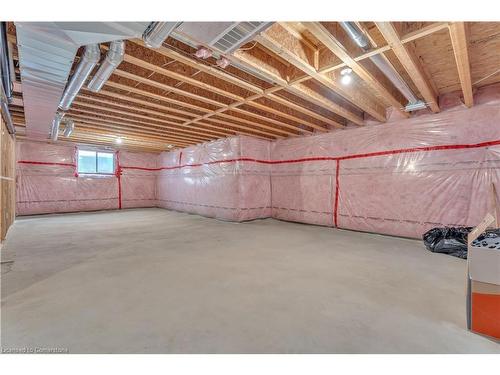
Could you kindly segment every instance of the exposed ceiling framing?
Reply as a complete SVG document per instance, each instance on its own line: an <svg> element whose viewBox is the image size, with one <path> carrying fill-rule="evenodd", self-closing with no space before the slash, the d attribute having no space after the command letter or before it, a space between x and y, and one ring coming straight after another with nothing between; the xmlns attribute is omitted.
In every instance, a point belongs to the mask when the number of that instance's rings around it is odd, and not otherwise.
<svg viewBox="0 0 500 375"><path fill-rule="evenodd" d="M224 70L216 66L214 57L203 61L194 56L194 47L169 37L162 47L156 50L148 49L141 40L127 40L125 59L98 94L82 89L67 115L75 120L76 128L69 141L109 145L119 137L123 138L125 147L141 150L160 151L172 147L183 147L219 138L241 134L266 139L301 136L338 129L387 121L389 107L405 117L411 116L405 110L405 98L368 59L378 53L392 65L420 99L426 102L432 112L440 112L439 96L455 88L461 90L466 107L473 106L473 87L499 82L500 75L491 74L500 66L500 23L437 22L433 23L409 22L357 22L374 47L364 52L352 42L336 22L286 22L274 24L229 56L232 64ZM22 138L25 124L19 68L15 88L15 98L11 105L14 121ZM351 85L343 85L339 79L341 68L352 68L354 79ZM16 47L15 27L9 23L9 41ZM14 47L14 58L17 66L18 54ZM101 45L103 54L109 47Z"/></svg>

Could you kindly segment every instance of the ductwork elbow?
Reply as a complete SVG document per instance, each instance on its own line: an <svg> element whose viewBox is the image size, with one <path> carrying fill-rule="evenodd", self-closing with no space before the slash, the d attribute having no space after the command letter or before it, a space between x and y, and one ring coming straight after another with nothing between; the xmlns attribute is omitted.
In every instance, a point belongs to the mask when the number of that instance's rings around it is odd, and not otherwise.
<svg viewBox="0 0 500 375"><path fill-rule="evenodd" d="M364 50L366 50L370 48L370 43L364 34L362 33L354 22L340 22L341 26L344 30L357 45Z"/></svg>
<svg viewBox="0 0 500 375"><path fill-rule="evenodd" d="M86 46L80 62L79 63L68 84L59 104L59 108L66 111L70 108L72 103L100 58L100 49L98 44L92 44Z"/></svg>
<svg viewBox="0 0 500 375"><path fill-rule="evenodd" d="M66 113L61 112L57 112L52 123L52 125L50 137L52 140L53 141L57 141L58 137L59 129L60 124L65 114Z"/></svg>
<svg viewBox="0 0 500 375"><path fill-rule="evenodd" d="M65 125L64 131L63 134L64 137L67 138L73 133L74 129L74 121L71 119L65 119L64 123Z"/></svg>
<svg viewBox="0 0 500 375"><path fill-rule="evenodd" d="M161 47L163 43L170 34L179 24L179 22L152 22L148 28L143 35L143 40L147 47L156 49Z"/></svg>
<svg viewBox="0 0 500 375"><path fill-rule="evenodd" d="M119 65L123 61L125 53L125 42L121 40L111 42L110 47L107 53L105 60L101 64L99 68L94 76L89 83L87 87L90 91L94 92L98 92L109 78L114 71Z"/></svg>

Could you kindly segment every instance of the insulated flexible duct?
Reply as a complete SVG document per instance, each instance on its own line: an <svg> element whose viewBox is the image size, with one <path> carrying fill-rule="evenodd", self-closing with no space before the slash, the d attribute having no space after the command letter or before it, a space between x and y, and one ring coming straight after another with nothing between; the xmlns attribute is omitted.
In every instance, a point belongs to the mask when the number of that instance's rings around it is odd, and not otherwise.
<svg viewBox="0 0 500 375"><path fill-rule="evenodd" d="M125 42L120 40L111 42L110 47L106 55L105 60L101 64L99 68L87 86L90 91L94 92L98 92L109 78L114 71L119 65L123 61L125 53Z"/></svg>
<svg viewBox="0 0 500 375"><path fill-rule="evenodd" d="M67 138L71 135L74 129L74 121L70 119L64 119L63 121L65 125L64 131L63 134L64 137Z"/></svg>
<svg viewBox="0 0 500 375"><path fill-rule="evenodd" d="M57 141L58 138L59 128L61 121L63 118L65 114L64 112L57 112L54 118L52 125L50 137L51 137L52 141Z"/></svg>
<svg viewBox="0 0 500 375"><path fill-rule="evenodd" d="M99 60L100 56L99 44L90 44L92 45L87 45L80 61L68 84L60 102L59 108L66 111L70 108L72 103L91 72Z"/></svg>

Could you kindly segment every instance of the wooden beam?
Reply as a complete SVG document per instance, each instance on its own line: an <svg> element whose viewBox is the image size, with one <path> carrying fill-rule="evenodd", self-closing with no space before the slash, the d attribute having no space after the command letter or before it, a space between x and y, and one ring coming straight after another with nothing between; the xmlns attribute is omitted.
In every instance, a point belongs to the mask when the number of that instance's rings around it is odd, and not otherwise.
<svg viewBox="0 0 500 375"><path fill-rule="evenodd" d="M221 126L198 122L198 124L203 126L203 129L196 126L184 126L187 128L199 130L198 129L204 130L205 127L213 133L220 132L220 133L227 132L233 132L239 134L244 134L259 138L267 139L274 138L274 136L266 135L258 135L258 131L252 132L241 129L237 129L222 127ZM127 96L104 90L100 90L99 94L114 98L120 99L124 101L128 101L164 110L170 109L162 105ZM172 115L162 112L154 111L141 107L136 110L148 113L172 117ZM88 97L88 99L99 102L107 103L117 106L117 102L108 102L99 97ZM119 104L121 106L133 109L130 105ZM87 96L80 94L81 97L87 98ZM182 117L182 121L189 120ZM194 117L197 115L189 113Z"/></svg>
<svg viewBox="0 0 500 375"><path fill-rule="evenodd" d="M450 25L449 30L456 62L465 105L469 108L473 106L473 97L469 55L468 48L468 42L466 26L465 22L452 22Z"/></svg>
<svg viewBox="0 0 500 375"><path fill-rule="evenodd" d="M285 58L301 70L338 94L356 106L380 121L385 121L385 108L374 99L364 95L362 91L355 87L347 87L342 85L338 82L325 74L318 73L312 64L303 56L299 55L300 49L299 42L278 24L275 24L255 39L273 52Z"/></svg>
<svg viewBox="0 0 500 375"><path fill-rule="evenodd" d="M183 141L176 138L172 138L167 136L152 135L148 133L139 133L118 125L109 125L103 124L98 121L96 122L78 119L76 123L78 131L81 131L83 129L90 129L93 131L98 130L106 133L112 136L117 135L121 136L123 135L135 137L142 140L149 140L162 143L169 142L175 142L178 144L184 144L182 145L192 144L192 142L202 142L200 141L191 140L187 141Z"/></svg>
<svg viewBox="0 0 500 375"><path fill-rule="evenodd" d="M244 89L257 93L262 93L263 89L238 77L229 74L217 68L200 63L191 57L170 49L162 47L158 52L182 63L193 67L199 70L215 76ZM312 92L306 87L298 85L311 77L307 76L301 81L297 81L294 88L288 90L301 98L321 107L330 110L332 109L326 104L328 100L309 96ZM400 41L404 44L443 29L448 26L446 22L437 22L403 36ZM290 103L293 109L334 126L341 127L343 126L329 118L316 113L295 103ZM176 108L171 108L154 103L148 101L148 105L163 110L189 116L196 116L196 114ZM383 46L355 58L356 61L360 61L374 54L381 53L389 49L389 46ZM272 100L284 105L287 100L273 94L275 91L269 91L266 97ZM184 107L189 106L189 103L178 101L174 104ZM211 126L213 130L218 128L215 124L204 123L207 127ZM137 103L138 99L131 97L127 97L128 101ZM239 121L244 120L235 115L233 119ZM338 69L345 65L343 63L336 67ZM143 41L134 41L141 45ZM260 135L264 137L271 137L271 135ZM333 71L331 70L321 70L320 72ZM110 93L103 90L103 95ZM312 122L304 123L309 126ZM189 107L192 109L199 110L198 108ZM246 131L240 128L239 132ZM264 111L264 107L258 108ZM202 112L206 112L206 107Z"/></svg>
<svg viewBox="0 0 500 375"><path fill-rule="evenodd" d="M150 125L183 133L195 135L204 135L213 137L216 136L225 136L229 134L234 135L235 131L227 130L226 132L216 131L205 129L195 126L184 126L180 123L176 123L169 121L162 121L162 116L153 113L154 117L142 115L136 112L143 110L138 108L137 111L131 112L130 111L130 107L128 107L129 110L120 110L107 106L85 102L78 100L73 101L75 105L111 112L115 114L121 114L149 121L153 121ZM79 98L100 102L94 98L80 95ZM115 106L118 104L111 102L108 104ZM195 131L187 130L189 129L193 129ZM163 124L161 126L157 123Z"/></svg>
<svg viewBox="0 0 500 375"><path fill-rule="evenodd" d="M130 105L130 103L125 104L114 100L109 100L105 98L98 97L82 90L77 97L77 101L79 98L83 99L90 100L104 104L111 105L125 109L133 112L137 111L150 114L154 116L158 116L169 121L173 120L177 120L183 122L189 119L189 117L183 116L183 117L160 111L151 109L146 107L134 107ZM146 105L151 104L146 101L141 101ZM101 90L98 94L102 94ZM123 97L127 98L126 96Z"/></svg>
<svg viewBox="0 0 500 375"><path fill-rule="evenodd" d="M148 86L154 87L165 91L170 92L192 99L212 105L216 107L222 107L226 104L216 100L208 98L204 96L192 93L188 91L180 89L177 87L146 78L136 74L128 72L124 70L120 69L116 69L112 75L125 78L139 82Z"/></svg>
<svg viewBox="0 0 500 375"><path fill-rule="evenodd" d="M160 141L149 141L139 137L131 136L127 136L122 139L126 142L118 147L121 149L128 149L130 148L146 150L155 149L161 151L166 151L165 143L173 144L181 147L185 147L194 144L192 143L185 143L173 140L166 143L167 139ZM103 141L105 139L109 140L107 142L101 144L112 145L116 148L115 139L116 141L116 136L103 131L103 129L98 127L90 132L77 128L69 138L59 138L56 143L73 142L77 139L86 141L91 140ZM15 138L26 139L25 134L17 133ZM13 122L16 126L21 125L17 120ZM137 145L139 146L132 146Z"/></svg>
<svg viewBox="0 0 500 375"><path fill-rule="evenodd" d="M98 142L105 142L110 144L116 147L115 141L116 137L107 134L106 132L97 130L93 130L93 133L78 131L80 130L75 130L69 138L69 139L90 140L94 140ZM135 138L130 136L128 137L123 137L123 144L129 144L138 146L156 148L154 149L166 151L166 143L179 145L185 147L195 143L181 144L173 142L160 142L146 141Z"/></svg>
<svg viewBox="0 0 500 375"><path fill-rule="evenodd" d="M223 107L225 111L231 109L242 113L246 115L252 116L288 129L305 133L311 133L308 130L302 129L297 126L281 121L273 119L269 117L263 117L248 110L237 108L236 107L244 104L256 106L252 101L257 97L261 97L261 95L257 94L248 98L243 98L236 95L225 95L238 102L235 103L227 104L179 89L174 86L168 85L124 71L119 69L114 72L118 76L138 81L144 84L168 91L169 90L177 94L181 95L216 106ZM193 120L186 120L185 125L192 123ZM202 116L206 118L207 114ZM281 116L287 115L282 113ZM298 120L303 121L303 120L296 118Z"/></svg>
<svg viewBox="0 0 500 375"><path fill-rule="evenodd" d="M295 122L305 125L321 132L326 132L327 130L326 128L313 122L305 120L301 118L294 116L282 111L276 109L267 105L255 102L255 100L251 101L248 101L244 104L251 106L260 110L275 114L275 115L283 117ZM295 109L292 102L289 108ZM272 96L268 96L269 100L273 98ZM299 107L296 104L295 107Z"/></svg>
<svg viewBox="0 0 500 375"><path fill-rule="evenodd" d="M406 34L401 37L401 42L404 44L419 39L446 28L449 26L449 22L435 22L428 25L424 27L414 31Z"/></svg>
<svg viewBox="0 0 500 375"><path fill-rule="evenodd" d="M354 60L344 46L319 22L304 22L303 24L307 27L308 31L318 39L327 48L344 62L348 66L375 91L379 93L381 97L396 109L401 114L406 117L409 117L409 113L405 112L401 103L389 91L389 90L380 83L371 72L362 65Z"/></svg>
<svg viewBox="0 0 500 375"><path fill-rule="evenodd" d="M401 37L401 42L405 44L410 42L424 37L436 32L444 29L448 27L449 22L436 22L422 28L406 34ZM375 48L370 51L362 53L363 54L353 57L356 62L362 61L373 56L389 51L392 48L388 45L384 45ZM320 73L324 73L331 72L336 70L341 69L348 65L343 62L342 63L329 66L324 66L317 71ZM303 82L312 78L306 75L300 78L297 82Z"/></svg>
<svg viewBox="0 0 500 375"><path fill-rule="evenodd" d="M233 84L239 87L267 97L273 101L283 104L279 97L274 96L273 93L283 88L284 87L279 87L274 91L264 90L261 88L240 78L208 65L186 56L172 49L164 47L159 48L154 51L189 66ZM289 101L291 108L306 115L313 117L331 126L342 128L345 126L330 118L313 112L310 109ZM305 95L302 98L316 105L315 101ZM144 46L143 40L133 40L134 43ZM284 83L286 86L286 80Z"/></svg>
<svg viewBox="0 0 500 375"><path fill-rule="evenodd" d="M327 124L337 128L344 128L344 125L334 120L330 119L318 114L311 110L301 107L302 112L307 115L315 118L326 123ZM272 93L265 96L283 105L297 110L300 106L287 99L285 99L282 97Z"/></svg>
<svg viewBox="0 0 500 375"><path fill-rule="evenodd" d="M432 86L426 77L419 61L411 50L408 49L401 41L397 31L391 22L375 22L376 25L390 46L420 92L428 105L433 112L436 113L440 111L438 103L437 93L433 90Z"/></svg>
<svg viewBox="0 0 500 375"><path fill-rule="evenodd" d="M176 105L181 106L187 107L201 112L210 113L215 112L211 110L206 108L176 100L168 97L152 93L151 92L125 85L114 82L108 80L105 85L108 86L119 89L125 91L129 91L136 94L147 97L157 99L161 101L169 102ZM258 128L262 128L270 130L274 132L278 133L278 135L271 133L262 131L258 129L243 127L243 129L249 130L265 135L269 135L275 137L279 137L279 133L283 134L283 131L276 129L272 127L261 124L258 122L253 122L250 124ZM234 116L230 116L231 119L235 121L241 121L240 117ZM232 125L237 128L242 128L236 124Z"/></svg>
<svg viewBox="0 0 500 375"><path fill-rule="evenodd" d="M268 68L265 61L261 61L254 58L246 51L239 51L237 50L232 57L241 64L246 65L258 70L263 74L268 76L272 80L276 82L279 86L268 90L266 90L269 95L281 89L283 89L301 98L349 120L358 125L363 125L364 121L363 118L341 106L300 82L289 82L274 75ZM343 127L340 123L333 126Z"/></svg>
<svg viewBox="0 0 500 375"><path fill-rule="evenodd" d="M261 93L264 91L257 86L211 66L205 64L191 57L186 56L170 48L162 47L154 50L164 56L196 69L203 72L217 77L244 89L257 93ZM147 48L142 40L136 39L130 41L146 48Z"/></svg>
<svg viewBox="0 0 500 375"><path fill-rule="evenodd" d="M159 95L145 90L108 80L105 84L106 86L141 95L156 99L161 101L170 103L184 108L188 108L194 110L202 112L209 112L210 109L196 105L192 104L188 102L177 100L163 95Z"/></svg>
<svg viewBox="0 0 500 375"><path fill-rule="evenodd" d="M159 109L163 111L176 113L184 116L191 117L195 117L199 114L184 110L182 110L168 106L167 103L174 104L167 101L160 103L153 102L152 100L144 100L133 97L126 95L121 94L107 90L103 89L99 91L99 95L101 95L129 102ZM123 85L119 86L118 85L114 87L122 90L126 90L127 86ZM140 92L146 92L144 91L130 91L130 93L140 94ZM83 90L92 95L94 94L91 91ZM153 98L153 100L161 100L157 98Z"/></svg>
<svg viewBox="0 0 500 375"><path fill-rule="evenodd" d="M110 115L97 113L93 111L84 110L80 108L73 108L67 113L73 118L88 119L96 122L98 121L112 125L117 125L124 124L131 128L139 129L143 129L147 130L143 123L126 119L118 116L114 116ZM185 140L206 141L214 138L215 137L180 135L168 134L168 136L177 138ZM159 135L163 130L158 130ZM80 112L82 113L75 113Z"/></svg>

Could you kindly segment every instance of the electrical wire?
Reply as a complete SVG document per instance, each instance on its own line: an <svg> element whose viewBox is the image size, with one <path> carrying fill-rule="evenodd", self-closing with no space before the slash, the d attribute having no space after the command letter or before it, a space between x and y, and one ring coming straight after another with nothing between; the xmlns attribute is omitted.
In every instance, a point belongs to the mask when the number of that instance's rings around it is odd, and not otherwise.
<svg viewBox="0 0 500 375"><path fill-rule="evenodd" d="M174 50L180 54L186 57L193 57L200 61L206 61L196 57L194 53L189 53L173 45L166 43L167 44L165 45ZM237 75L231 72L225 70L224 72L229 75L242 81L250 84L255 85L255 82L252 82ZM219 70L222 70L217 65L206 62L206 65L210 66ZM245 72L243 73L249 74L262 81L266 82L268 82L263 79L255 76L247 72L242 71ZM257 42L254 43L257 44Z"/></svg>
<svg viewBox="0 0 500 375"><path fill-rule="evenodd" d="M253 45L251 47L245 48L240 48L236 50L238 51L247 51L252 49L257 45L257 41L255 41Z"/></svg>

